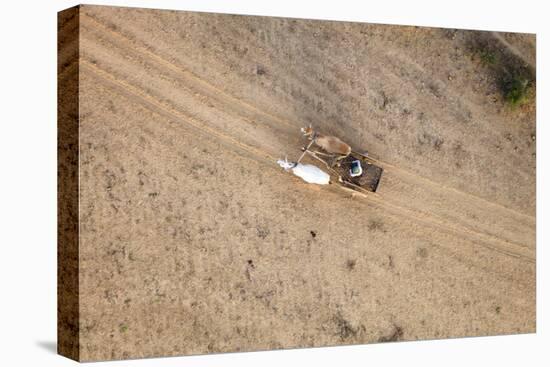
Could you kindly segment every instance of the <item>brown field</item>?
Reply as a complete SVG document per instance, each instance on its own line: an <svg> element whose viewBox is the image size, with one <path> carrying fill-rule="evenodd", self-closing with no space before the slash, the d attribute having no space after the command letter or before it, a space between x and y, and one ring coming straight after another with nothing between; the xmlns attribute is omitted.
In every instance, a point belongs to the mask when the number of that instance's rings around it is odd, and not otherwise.
<svg viewBox="0 0 550 367"><path fill-rule="evenodd" d="M89 6L81 6L77 23L71 16L61 22L60 80L79 74L79 204L78 291L77 356L81 361L460 337L535 332L535 36L428 28ZM305 142L299 128L308 124L376 157L385 171L377 193L364 198L351 195L336 185L314 186L280 169L275 161L287 155L295 160ZM514 107L506 99L506 81L518 73L529 79L527 102ZM79 57L74 57L75 41L69 35L79 30Z"/></svg>

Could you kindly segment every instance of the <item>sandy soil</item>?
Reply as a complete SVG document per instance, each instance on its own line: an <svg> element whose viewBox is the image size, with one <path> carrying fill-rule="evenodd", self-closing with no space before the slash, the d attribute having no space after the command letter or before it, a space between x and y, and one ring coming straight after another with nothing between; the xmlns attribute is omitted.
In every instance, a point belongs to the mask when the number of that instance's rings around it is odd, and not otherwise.
<svg viewBox="0 0 550 367"><path fill-rule="evenodd" d="M80 336L81 360L89 360L362 343L535 332L535 107L532 101L513 109L505 103L499 82L503 72L519 65L534 73L535 36L453 30L85 6L81 8L80 61ZM274 161L285 156L297 157L304 142L298 129L311 123L321 131L338 136L359 150L368 150L386 169L377 194L365 198L353 197L334 186L312 186L281 170ZM487 61L486 50L497 59Z"/></svg>

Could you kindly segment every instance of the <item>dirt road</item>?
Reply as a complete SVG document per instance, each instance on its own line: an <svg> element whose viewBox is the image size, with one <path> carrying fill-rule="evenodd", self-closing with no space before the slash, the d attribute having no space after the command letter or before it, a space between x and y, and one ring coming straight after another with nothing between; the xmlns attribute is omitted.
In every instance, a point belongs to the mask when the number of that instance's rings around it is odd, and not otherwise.
<svg viewBox="0 0 550 367"><path fill-rule="evenodd" d="M523 51L527 66L534 57L534 35L506 35L452 30L83 6L80 17L80 77L81 273L80 278L81 356L85 360L313 346L535 332L535 103L510 109L499 90L497 67L484 61L479 45L488 42L500 63ZM325 133L333 134L376 157L385 171L378 193L365 198L351 196L335 187L311 186L278 168L276 159L297 157L301 146L300 127L310 124Z"/></svg>

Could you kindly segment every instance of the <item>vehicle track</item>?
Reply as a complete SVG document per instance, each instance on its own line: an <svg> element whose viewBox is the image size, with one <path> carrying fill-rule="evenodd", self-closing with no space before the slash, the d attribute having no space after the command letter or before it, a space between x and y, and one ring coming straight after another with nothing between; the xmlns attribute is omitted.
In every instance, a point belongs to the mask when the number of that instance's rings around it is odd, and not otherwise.
<svg viewBox="0 0 550 367"><path fill-rule="evenodd" d="M281 123L287 126L289 133L293 133L301 127L300 124L292 122L256 107L249 103L231 95L183 67L176 65L169 61L139 45L128 38L120 32L114 31L92 17L88 15L83 14L84 26L88 20L105 31L132 47L179 74L188 82L193 81L199 84L192 87L197 88L199 95L202 94L209 98L222 100L224 105L237 104L241 106L245 109L249 109L260 115L264 118L262 122L265 122L265 118L270 120L270 128L274 126L273 122ZM533 217L515 210L493 202L490 202L478 196L446 186L440 183L433 181L409 171L395 166L382 160L377 160L386 166L408 175L419 177L422 181L437 185L445 189L451 190L462 195L471 197L489 204L495 207L499 207L507 210L515 214L528 217L533 219Z"/></svg>
<svg viewBox="0 0 550 367"><path fill-rule="evenodd" d="M206 96L210 99L215 99L225 105L237 104L246 110L250 110L264 118L263 124L266 118L271 120L269 126L274 126L273 122L286 124L289 134L292 129L298 127L290 122L257 108L249 103L240 100L219 89L196 75L184 69L165 60L159 56L149 51L145 48L138 48L138 50L160 64L169 68L184 78L187 83L191 81L199 96ZM386 169L388 174L392 171L407 175L423 182L428 183L432 186L438 186L446 190L450 190L463 196L474 196L445 186L391 165L391 164L379 161ZM123 41L129 44L132 42L120 34L104 26L95 20L90 18L94 25L102 27L103 30ZM225 134L225 139L231 139L235 144L242 145L242 143L234 138L229 138ZM211 128L206 127L214 135L221 136L219 131L216 131ZM254 148L255 154L259 155L269 153ZM488 236L481 232L476 232L483 236ZM490 203L494 206L498 206L498 204ZM276 123L275 128L281 125ZM504 241L512 244L514 242ZM273 159L274 155L269 155ZM475 197L482 201L483 199ZM427 214L423 213L424 217ZM240 116L241 120L244 118ZM470 229L464 228L470 231Z"/></svg>
<svg viewBox="0 0 550 367"><path fill-rule="evenodd" d="M502 238L493 237L483 233L464 227L454 225L450 222L445 222L435 215L410 209L398 204L392 203L377 195L369 195L368 199L378 203L380 207L406 217L438 229L439 230L459 237L468 236L472 242L476 243L505 255L513 256L526 261L534 262L534 253L524 246L514 243ZM268 167L272 167L274 162L278 157L268 152L246 144L233 137L208 126L208 124L159 100L136 87L129 84L123 80L117 78L85 59L81 59L82 65L86 69L107 80L151 105L166 112L184 122L227 143L235 146L262 159Z"/></svg>
<svg viewBox="0 0 550 367"><path fill-rule="evenodd" d="M64 65L80 73L80 198L82 223L80 317L84 325L97 325L82 332L84 355L98 357L98 349L114 355L146 338L149 351L207 352L201 348L216 340L209 352L304 345L304 337L321 345L341 344L338 317L359 333L344 342L361 343L379 340L397 323L408 340L535 331L536 319L535 220L532 209L534 180L526 176L532 168L531 115L521 118L498 112L499 104L486 94L489 78L467 54L466 40L473 34L408 27L330 23L93 6L80 6L80 65ZM311 123L322 132L339 136L360 152L368 148L371 161L385 169L377 192L363 196L338 185L313 186L277 167L276 159L298 157L307 141L298 128ZM518 145L517 158L527 162L515 176L507 161L499 172L487 170L506 157L498 156L495 143L508 150ZM131 332L104 340L123 319ZM442 147L421 141L424 133L446 140ZM524 38L506 38L522 48ZM433 88L421 86L422 79L438 84ZM532 185L514 195L514 186ZM462 143L465 149L454 153L454 143ZM159 330L158 316L167 322Z"/></svg>
<svg viewBox="0 0 550 367"><path fill-rule="evenodd" d="M251 111L257 115L251 120L257 123L261 119L260 123L265 126L280 130L282 124L286 126L286 132L290 135L297 126L291 122L255 107L251 104L234 97L187 70L166 60L143 47L136 47L134 43L123 35L104 26L96 20L84 15L83 20L84 26L89 19L96 26L100 28L112 36L132 47L159 63L161 67L166 67L173 71L185 81L180 84L189 84L199 97L218 101L224 109L232 109L228 106L236 105L241 107L241 115L245 115ZM491 202L471 194L444 185L395 166L383 161L379 161L386 169L388 173L392 172L411 177L422 182L441 189L447 190L464 198L467 197L481 202L485 205L490 205L494 208L499 208L504 210L515 216L523 217L522 223L534 228L534 219L525 214L513 210L496 203ZM251 122L250 118L242 116L238 116L239 120L243 120ZM387 197L389 201L392 196L389 191Z"/></svg>

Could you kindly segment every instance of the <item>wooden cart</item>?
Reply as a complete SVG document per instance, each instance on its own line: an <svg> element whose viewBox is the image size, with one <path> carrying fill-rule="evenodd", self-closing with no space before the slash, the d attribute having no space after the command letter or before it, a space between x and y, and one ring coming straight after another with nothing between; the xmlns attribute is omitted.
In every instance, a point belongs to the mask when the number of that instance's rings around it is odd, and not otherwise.
<svg viewBox="0 0 550 367"><path fill-rule="evenodd" d="M383 171L383 169L375 164L372 159L367 156L353 151L349 156L339 160L333 155L325 153L320 151L310 150L309 146L306 148L301 148L304 152L313 158L323 163L328 170L331 177L335 177L337 182L343 187L366 194L370 192L376 192L380 182ZM353 177L350 169L354 161L359 161L361 165L362 171L360 175Z"/></svg>

